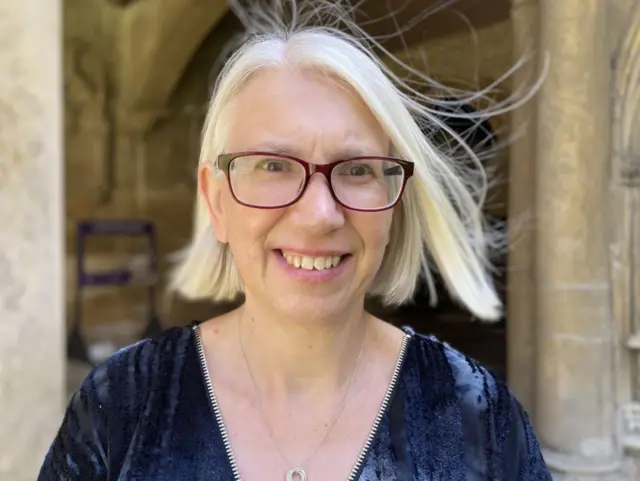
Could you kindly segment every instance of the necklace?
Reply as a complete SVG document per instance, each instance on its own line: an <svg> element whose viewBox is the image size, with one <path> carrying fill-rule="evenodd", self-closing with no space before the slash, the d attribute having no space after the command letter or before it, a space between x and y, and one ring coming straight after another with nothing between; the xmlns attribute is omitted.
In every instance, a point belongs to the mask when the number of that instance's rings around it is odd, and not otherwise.
<svg viewBox="0 0 640 481"><path fill-rule="evenodd" d="M285 477L286 481L307 481L307 476L306 471L302 468L317 452L336 423L344 409L359 366L364 349L367 329L365 329L360 350L352 371L347 387L339 408L336 412L324 433L312 451L299 465L288 470ZM291 466L291 465L280 446L272 430L265 413L257 385L249 364L247 356L243 345L240 327L240 323L238 321L238 340L243 357L253 388L258 405L261 418L271 440L286 466Z"/></svg>

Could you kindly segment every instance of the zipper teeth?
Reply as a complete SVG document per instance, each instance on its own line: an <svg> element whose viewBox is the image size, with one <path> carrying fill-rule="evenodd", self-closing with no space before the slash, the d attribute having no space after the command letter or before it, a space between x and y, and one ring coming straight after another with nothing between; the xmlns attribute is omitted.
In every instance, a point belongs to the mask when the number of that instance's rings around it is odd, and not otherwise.
<svg viewBox="0 0 640 481"><path fill-rule="evenodd" d="M383 417L387 411L388 405L394 392L405 357L409 340L411 336L409 334L405 334L397 361L394 370L391 381L387 389L379 410L367 437L367 439L346 481L355 481L365 459L377 434ZM218 427L220 431L223 442L235 481L241 481L238 467L226 427L221 412L206 362L201 334L199 325L195 325L194 328L199 359L210 401Z"/></svg>
<svg viewBox="0 0 640 481"><path fill-rule="evenodd" d="M346 481L355 481L358 474L368 454L374 439L377 435L380 424L387 410L388 405L395 390L406 353L410 335L406 334L405 335L392 377L391 381L386 391L378 413L370 430L366 441L358 456L355 464Z"/></svg>
<svg viewBox="0 0 640 481"><path fill-rule="evenodd" d="M209 397L210 402L212 406L217 425L220 431L226 453L233 473L234 481L241 481L239 471L225 424L221 412L206 362L201 334L199 324L194 327L196 337L196 341L198 353L202 371L204 374L205 382Z"/></svg>

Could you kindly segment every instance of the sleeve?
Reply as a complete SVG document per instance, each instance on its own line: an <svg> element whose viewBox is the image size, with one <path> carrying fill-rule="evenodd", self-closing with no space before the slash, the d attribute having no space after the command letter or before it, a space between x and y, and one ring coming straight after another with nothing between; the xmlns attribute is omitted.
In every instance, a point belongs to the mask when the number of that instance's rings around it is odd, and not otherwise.
<svg viewBox="0 0 640 481"><path fill-rule="evenodd" d="M93 370L85 380L82 385L73 395L67 407L62 423L46 456L38 477L38 481L99 481L107 479L106 433L107 429L106 397L107 389L106 366L99 366Z"/></svg>
<svg viewBox="0 0 640 481"><path fill-rule="evenodd" d="M503 428L507 433L501 436L503 440L500 447L502 455L502 461L505 471L505 479L509 479L521 481L552 481L551 475L543 458L539 444L526 413L520 404L504 385L500 390L502 395L508 397L508 422Z"/></svg>
<svg viewBox="0 0 640 481"><path fill-rule="evenodd" d="M454 377L459 398L462 429L465 440L465 462L472 480L493 479L516 481L552 481L550 473L542 456L540 447L527 415L518 401L505 384L480 364L445 344L445 351Z"/></svg>

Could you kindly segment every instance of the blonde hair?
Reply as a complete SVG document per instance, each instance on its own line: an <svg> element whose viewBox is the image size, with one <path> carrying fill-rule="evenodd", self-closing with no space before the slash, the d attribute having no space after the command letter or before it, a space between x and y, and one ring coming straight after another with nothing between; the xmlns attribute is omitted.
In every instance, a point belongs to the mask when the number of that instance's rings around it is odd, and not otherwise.
<svg viewBox="0 0 640 481"><path fill-rule="evenodd" d="M490 242L481 208L487 188L486 177L472 176L459 161L455 162L431 143L419 126L427 124L443 129L459 141L471 160L480 167L477 155L427 107L430 99L414 90L376 56L371 45L380 46L359 29L336 0L309 2L301 9L294 0L281 1L270 7L239 8L236 2L230 2L248 30L239 48L232 53L218 76L203 129L200 166L225 150L224 123L221 119L230 100L252 74L261 69L287 66L316 69L338 78L358 94L376 117L391 140L396 155L415 163L415 173L394 213L389 244L380 269L367 294L379 296L386 305L398 305L411 300L421 275L425 275L433 303L436 299L431 263L435 264L451 295L480 319L493 320L501 316L501 302L491 280L488 250ZM195 223L192 243L182 252L171 280L171 288L189 299L231 300L243 292L243 284L228 245L217 242L211 226L205 201L198 195L195 210Z"/></svg>

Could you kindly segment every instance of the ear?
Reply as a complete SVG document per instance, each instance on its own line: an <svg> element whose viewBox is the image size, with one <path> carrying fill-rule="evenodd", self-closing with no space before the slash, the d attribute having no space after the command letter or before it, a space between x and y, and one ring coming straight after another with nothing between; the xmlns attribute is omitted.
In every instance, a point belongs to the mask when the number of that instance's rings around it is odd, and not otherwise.
<svg viewBox="0 0 640 481"><path fill-rule="evenodd" d="M199 168L198 179L199 193L205 202L213 229L215 235L218 241L224 244L228 242L227 221L227 216L223 207L222 196L223 185L224 179L217 177L213 167L210 163L206 163Z"/></svg>

